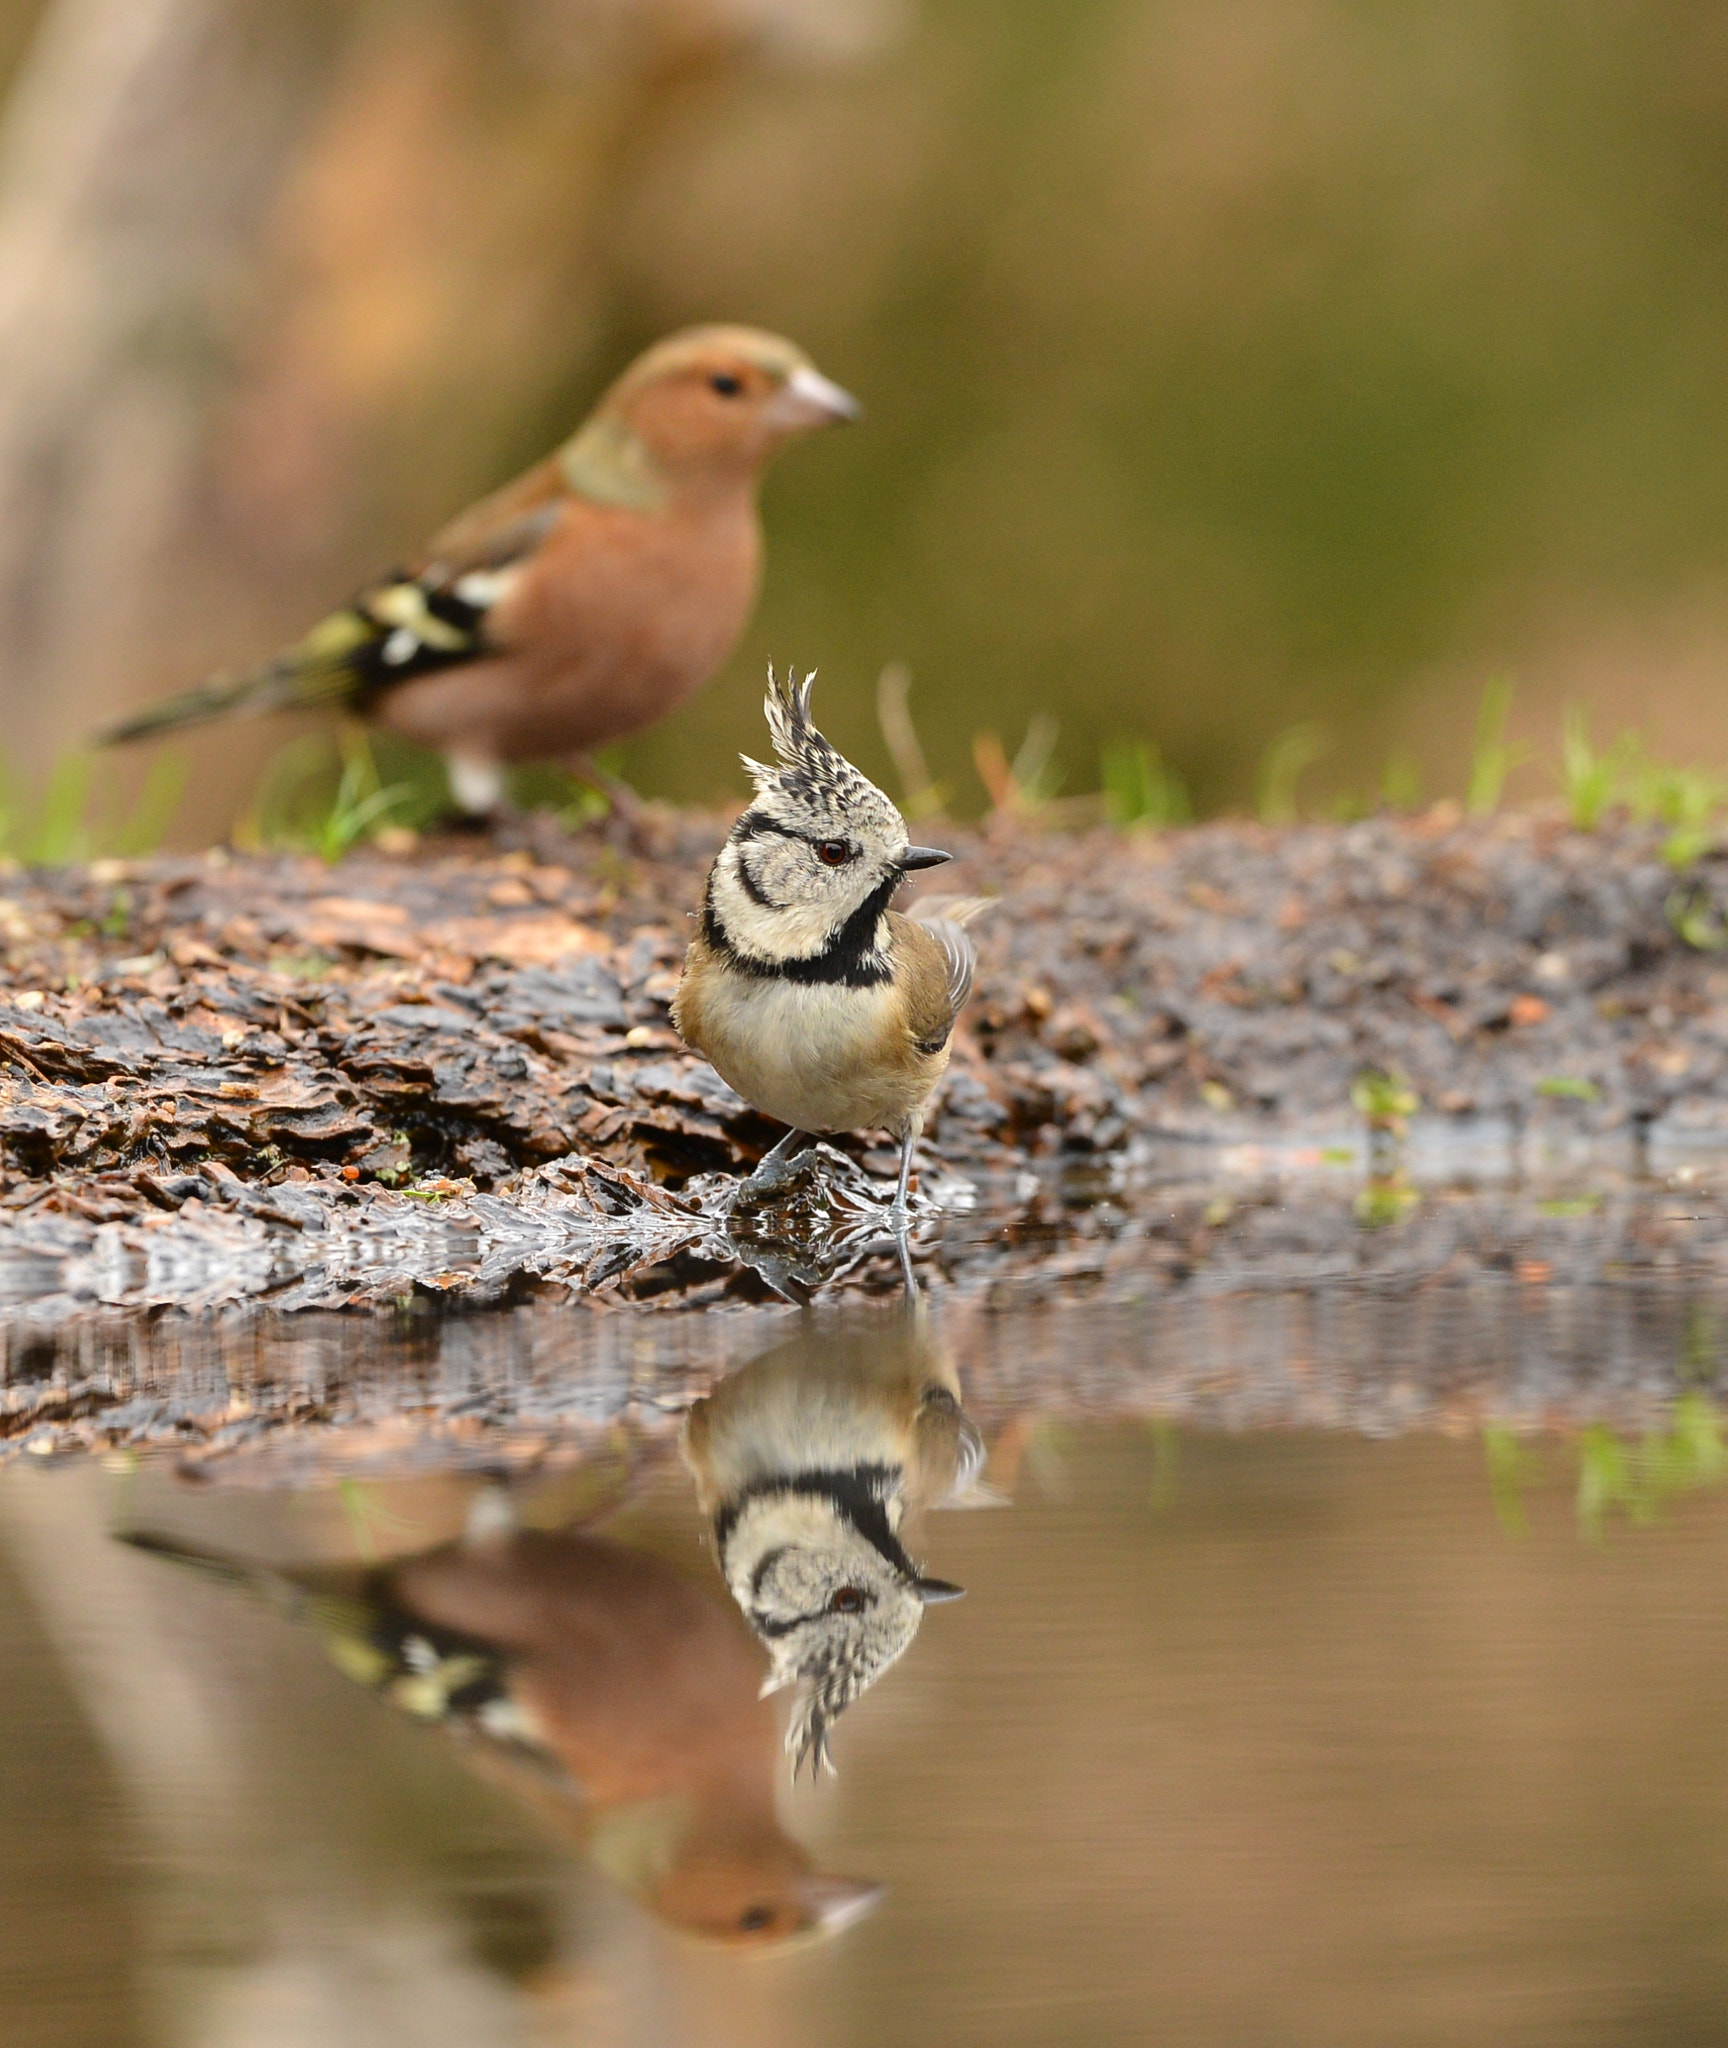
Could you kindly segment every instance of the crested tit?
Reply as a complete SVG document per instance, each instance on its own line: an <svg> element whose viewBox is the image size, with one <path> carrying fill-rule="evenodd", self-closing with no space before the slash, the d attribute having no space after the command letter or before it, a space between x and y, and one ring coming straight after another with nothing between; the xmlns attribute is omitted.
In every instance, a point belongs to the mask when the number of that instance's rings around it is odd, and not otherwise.
<svg viewBox="0 0 1728 2048"><path fill-rule="evenodd" d="M987 906L978 899L943 899L940 915L903 916L888 907L905 875L949 860L943 851L911 845L904 819L890 799L847 761L810 722L812 677L770 673L766 713L778 765L744 761L757 786L755 798L733 826L708 876L699 930L688 949L671 1016L678 1032L750 1104L791 1127L758 1168L757 1182L769 1180L806 1134L882 1126L900 1138L902 1159L891 1218L904 1243L909 1175L926 1103L948 1065L953 1024L971 989L977 953L964 925Z"/></svg>

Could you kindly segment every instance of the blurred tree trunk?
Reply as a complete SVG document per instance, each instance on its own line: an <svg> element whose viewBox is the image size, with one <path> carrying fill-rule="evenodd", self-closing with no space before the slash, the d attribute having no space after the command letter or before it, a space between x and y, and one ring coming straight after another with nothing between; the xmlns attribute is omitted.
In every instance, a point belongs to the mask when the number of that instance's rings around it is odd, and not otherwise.
<svg viewBox="0 0 1728 2048"><path fill-rule="evenodd" d="M147 646L168 535L181 525L203 435L205 403L262 211L278 184L328 56L332 9L259 0L64 0L48 12L16 84L0 167L0 649L5 650L6 748L27 770L121 697L131 674L150 664Z"/></svg>
<svg viewBox="0 0 1728 2048"><path fill-rule="evenodd" d="M54 0L19 73L0 146L0 658L6 721L0 745L28 786L65 746L126 705L255 658L561 431L605 309L597 242L624 148L639 149L657 100L689 68L729 63L765 40L820 36L857 0L203 0ZM191 743L201 763L177 836L204 836L230 821L279 731L247 728Z"/></svg>

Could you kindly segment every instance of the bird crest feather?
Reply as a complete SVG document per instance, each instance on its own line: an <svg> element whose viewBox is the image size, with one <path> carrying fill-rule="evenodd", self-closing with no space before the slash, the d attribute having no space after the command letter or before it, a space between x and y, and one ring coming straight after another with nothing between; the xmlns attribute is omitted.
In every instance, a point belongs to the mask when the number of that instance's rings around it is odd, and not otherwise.
<svg viewBox="0 0 1728 2048"><path fill-rule="evenodd" d="M810 713L815 670L800 677L791 665L778 674L769 667L765 714L778 763L771 766L742 755L743 764L756 785L759 796L811 806L839 820L850 810L860 815L873 814L905 833L897 809L815 726Z"/></svg>
<svg viewBox="0 0 1728 2048"><path fill-rule="evenodd" d="M810 708L816 671L810 671L800 680L790 664L778 675L769 667L765 712L775 750L786 767L795 769L805 763L814 747L824 753L833 751L812 723Z"/></svg>
<svg viewBox="0 0 1728 2048"><path fill-rule="evenodd" d="M778 675L770 665L764 709L778 763L775 767L741 755L743 764L760 791L777 784L784 774L826 770L826 779L832 779L835 765L843 759L813 724L810 706L816 671L810 671L800 679L791 664Z"/></svg>

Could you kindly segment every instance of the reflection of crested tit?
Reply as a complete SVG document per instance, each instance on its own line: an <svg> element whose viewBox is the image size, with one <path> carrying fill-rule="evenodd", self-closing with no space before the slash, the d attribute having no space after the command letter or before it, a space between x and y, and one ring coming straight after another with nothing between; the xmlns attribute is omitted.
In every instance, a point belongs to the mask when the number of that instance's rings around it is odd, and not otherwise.
<svg viewBox="0 0 1728 2048"><path fill-rule="evenodd" d="M774 1800L775 1717L761 1696L761 1655L725 1605L684 1574L645 1552L585 1535L500 1528L375 1570L281 1572L182 1549L154 1537L132 1539L142 1547L264 1593L319 1629L334 1663L402 1710L461 1736L475 1766L563 1833L578 1837L610 1876L664 1920L687 1931L731 1942L760 1944L847 1925L872 1907L881 1888L814 1870L807 1852L779 1826Z"/></svg>
<svg viewBox="0 0 1728 2048"><path fill-rule="evenodd" d="M808 1756L816 1770L827 1760L827 1732L839 1714L906 1652L930 1603L957 1597L962 1589L922 1574L902 1544L904 1516L965 1492L984 1461L981 1437L959 1406L957 1375L914 1311L890 1327L794 1340L752 1361L694 1405L686 1422L685 1450L703 1509L712 1517L720 1567L733 1596L771 1656L773 1685L802 1687L787 1741L797 1770Z"/></svg>

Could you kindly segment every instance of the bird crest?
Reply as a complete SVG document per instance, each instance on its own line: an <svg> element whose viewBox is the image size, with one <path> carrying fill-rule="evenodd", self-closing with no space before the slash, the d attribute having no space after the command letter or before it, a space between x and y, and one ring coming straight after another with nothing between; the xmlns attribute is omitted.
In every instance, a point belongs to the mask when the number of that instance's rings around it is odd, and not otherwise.
<svg viewBox="0 0 1728 2048"><path fill-rule="evenodd" d="M810 708L816 671L809 671L800 679L790 663L778 678L769 666L765 712L774 746L784 766L793 770L827 757L839 758L813 724Z"/></svg>
<svg viewBox="0 0 1728 2048"><path fill-rule="evenodd" d="M905 826L891 800L839 752L814 725L810 710L815 671L800 678L790 665L777 676L770 666L764 709L778 765L771 766L742 755L743 764L756 784L759 803L776 815L784 813L842 827L850 819L875 823L904 840Z"/></svg>
<svg viewBox="0 0 1728 2048"><path fill-rule="evenodd" d="M923 1612L916 1594L904 1592L888 1599L876 1621L857 1637L829 1640L800 1653L789 1646L770 1645L774 1664L763 1694L796 1685L797 1693L784 1740L795 1781L808 1761L813 1778L835 1770L827 1743L830 1730L843 1713L905 1653L918 1631Z"/></svg>

